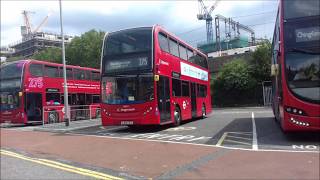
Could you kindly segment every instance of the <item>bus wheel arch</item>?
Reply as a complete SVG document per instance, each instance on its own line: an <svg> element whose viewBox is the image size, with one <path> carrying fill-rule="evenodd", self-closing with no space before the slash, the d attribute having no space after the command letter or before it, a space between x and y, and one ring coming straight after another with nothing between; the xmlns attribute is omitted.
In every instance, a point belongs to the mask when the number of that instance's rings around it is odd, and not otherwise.
<svg viewBox="0 0 320 180"><path fill-rule="evenodd" d="M174 126L179 126L181 123L181 111L179 105L177 105L175 106L174 115Z"/></svg>
<svg viewBox="0 0 320 180"><path fill-rule="evenodd" d="M59 122L59 116L57 112L55 111L51 111L49 112L48 113L48 118L47 118L49 125L51 123L55 123Z"/></svg>

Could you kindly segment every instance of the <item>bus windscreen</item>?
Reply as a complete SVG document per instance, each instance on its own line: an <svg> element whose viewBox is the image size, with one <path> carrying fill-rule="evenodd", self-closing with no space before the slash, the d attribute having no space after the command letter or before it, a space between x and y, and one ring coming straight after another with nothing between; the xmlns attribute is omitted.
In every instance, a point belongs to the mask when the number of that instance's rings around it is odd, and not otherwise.
<svg viewBox="0 0 320 180"><path fill-rule="evenodd" d="M112 33L106 35L103 59L103 74L110 73L125 72L139 70L139 71L143 70L152 71L152 59L151 55L152 51L152 28L139 28L133 29L120 31Z"/></svg>
<svg viewBox="0 0 320 180"><path fill-rule="evenodd" d="M290 19L303 17L314 16L318 16L320 13L320 5L319 0L303 0L305 1L297 0L284 0L284 19Z"/></svg>

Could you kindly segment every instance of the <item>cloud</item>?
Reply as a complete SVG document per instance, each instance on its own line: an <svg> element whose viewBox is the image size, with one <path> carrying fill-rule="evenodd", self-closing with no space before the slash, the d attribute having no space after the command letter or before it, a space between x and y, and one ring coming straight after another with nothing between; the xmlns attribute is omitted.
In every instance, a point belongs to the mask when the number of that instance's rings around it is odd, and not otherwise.
<svg viewBox="0 0 320 180"><path fill-rule="evenodd" d="M79 35L91 29L97 29L105 31L112 31L124 28L157 24L160 24L186 41L195 43L206 39L205 21L199 21L196 16L198 13L198 1L62 1L64 30L66 34L75 35ZM47 24L43 27L42 31L60 32L59 19L59 5L58 1L1 1L1 45L5 45L11 43L20 39L20 27L23 23L23 19L21 13L22 9L36 12L31 17L34 26L38 25L49 12L54 11L49 18ZM221 1L213 12L213 16L216 14L221 14L227 17L231 17L252 14L259 12L274 10L277 8L277 3L273 1L231 0L233 1ZM238 18L237 21L244 24L254 24L258 22L264 23L270 21L269 14L265 15L244 18ZM257 34L264 36L263 34L272 35L273 30L273 26L265 25L266 30L257 26L253 27L260 31ZM207 1L207 6L211 6L211 2ZM188 33L184 33L193 29L196 29Z"/></svg>

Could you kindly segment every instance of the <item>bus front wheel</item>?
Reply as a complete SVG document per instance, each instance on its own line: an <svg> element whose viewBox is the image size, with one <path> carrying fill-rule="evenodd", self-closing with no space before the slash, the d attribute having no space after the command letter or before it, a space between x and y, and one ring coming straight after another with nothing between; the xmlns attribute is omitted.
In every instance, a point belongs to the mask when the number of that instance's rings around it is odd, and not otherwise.
<svg viewBox="0 0 320 180"><path fill-rule="evenodd" d="M179 126L181 122L181 116L180 109L177 107L176 106L174 113L174 126Z"/></svg>

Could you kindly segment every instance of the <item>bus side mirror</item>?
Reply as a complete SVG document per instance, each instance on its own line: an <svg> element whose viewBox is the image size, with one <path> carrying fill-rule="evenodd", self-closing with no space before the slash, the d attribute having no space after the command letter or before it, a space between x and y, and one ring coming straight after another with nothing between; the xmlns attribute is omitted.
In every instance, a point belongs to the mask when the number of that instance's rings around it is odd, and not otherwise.
<svg viewBox="0 0 320 180"><path fill-rule="evenodd" d="M279 71L279 67L278 64L272 64L271 67L271 76L277 76Z"/></svg>

